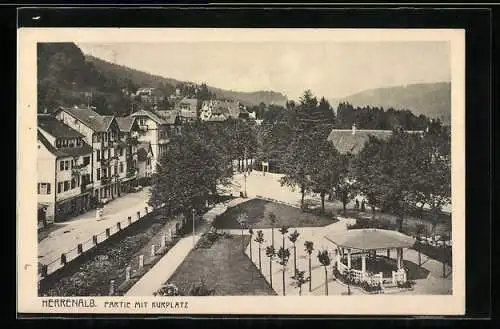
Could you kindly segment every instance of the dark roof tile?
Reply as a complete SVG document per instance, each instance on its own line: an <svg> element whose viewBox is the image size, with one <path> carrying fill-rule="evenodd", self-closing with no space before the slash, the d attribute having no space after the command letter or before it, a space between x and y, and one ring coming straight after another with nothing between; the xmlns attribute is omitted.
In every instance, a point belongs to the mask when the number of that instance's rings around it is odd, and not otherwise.
<svg viewBox="0 0 500 329"><path fill-rule="evenodd" d="M51 135L57 138L80 138L84 137L83 135L62 122L53 116L48 114L39 114L37 117L38 123L38 127L46 132Z"/></svg>

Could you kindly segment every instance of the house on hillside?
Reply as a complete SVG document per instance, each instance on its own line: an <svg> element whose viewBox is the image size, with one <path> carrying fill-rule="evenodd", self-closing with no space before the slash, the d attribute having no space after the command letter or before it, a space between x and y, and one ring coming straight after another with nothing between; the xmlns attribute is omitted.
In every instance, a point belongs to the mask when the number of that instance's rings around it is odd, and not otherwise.
<svg viewBox="0 0 500 329"><path fill-rule="evenodd" d="M38 206L38 216L39 228L56 221L60 221L84 212L91 207L92 180L91 176L92 168L92 147L84 139L84 135L68 126L51 115L39 113L38 118L37 142L38 146L37 155L37 167L38 179L37 184Z"/></svg>
<svg viewBox="0 0 500 329"><path fill-rule="evenodd" d="M198 116L198 99L185 97L179 102L175 105L175 110L181 122L193 122L197 120Z"/></svg>
<svg viewBox="0 0 500 329"><path fill-rule="evenodd" d="M90 109L86 108L60 108L56 111L55 116L67 125L84 135L85 141L91 146L93 151L91 180L93 181L93 195L98 202L104 199L112 199L121 195L120 183L119 165L120 159L119 154L123 144L119 142L120 132L118 124L114 116L102 116Z"/></svg>
<svg viewBox="0 0 500 329"><path fill-rule="evenodd" d="M137 130L133 136L137 136L138 142L149 142L151 146L153 163L152 166L154 172L157 164L162 156L166 154L167 148L172 131L175 131L176 123L176 116L173 115L163 118L151 111L141 110L130 115L136 119L137 125Z"/></svg>
<svg viewBox="0 0 500 329"><path fill-rule="evenodd" d="M240 116L241 106L239 102L228 100L209 100L203 102L201 106L200 113L200 119L203 121L218 121L225 120L229 118L239 118Z"/></svg>
<svg viewBox="0 0 500 329"><path fill-rule="evenodd" d="M156 104L156 105L160 103L165 99L165 95L157 88L139 88L135 94L137 96L140 98L141 102L149 104Z"/></svg>

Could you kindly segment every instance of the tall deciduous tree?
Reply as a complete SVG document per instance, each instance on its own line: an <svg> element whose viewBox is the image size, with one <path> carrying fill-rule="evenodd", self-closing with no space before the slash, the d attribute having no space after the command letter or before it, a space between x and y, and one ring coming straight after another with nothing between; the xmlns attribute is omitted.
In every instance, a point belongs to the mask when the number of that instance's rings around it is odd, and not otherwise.
<svg viewBox="0 0 500 329"><path fill-rule="evenodd" d="M184 126L182 134L172 137L169 147L169 151L160 161L153 176L153 185L149 201L150 205L156 208L160 207L164 204L173 214L182 212L189 216L191 209L202 210L209 195L218 193L217 186L229 186L232 174L228 169L226 160L217 150L218 146L213 144L211 140L206 138L204 130L189 126Z"/></svg>
<svg viewBox="0 0 500 329"><path fill-rule="evenodd" d="M312 191L320 194L321 202L321 212L324 213L325 207L325 196L329 193L337 186L344 171L342 159L340 154L330 142L326 140L318 140L316 144L315 151L317 152L316 157L316 165L312 167L311 176Z"/></svg>

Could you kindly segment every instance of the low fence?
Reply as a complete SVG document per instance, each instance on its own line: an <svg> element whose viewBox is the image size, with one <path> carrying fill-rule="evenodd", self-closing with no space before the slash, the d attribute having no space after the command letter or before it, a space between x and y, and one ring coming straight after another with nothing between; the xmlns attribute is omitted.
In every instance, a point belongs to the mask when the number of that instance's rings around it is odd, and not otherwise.
<svg viewBox="0 0 500 329"><path fill-rule="evenodd" d="M75 260L87 252L94 249L98 245L134 223L140 220L153 211L153 207L144 207L143 212L139 211L136 212L135 216L130 216L125 220L119 221L114 225L107 228L103 232L93 235L91 239L85 241L78 244L72 249L62 253L57 259L45 264L41 264L40 272L38 278L39 281L43 279L62 268L71 262Z"/></svg>
<svg viewBox="0 0 500 329"><path fill-rule="evenodd" d="M256 198L271 202L277 203L285 205L296 208L300 208L300 205L297 203L291 203L275 199L262 196L258 195L256 195Z"/></svg>

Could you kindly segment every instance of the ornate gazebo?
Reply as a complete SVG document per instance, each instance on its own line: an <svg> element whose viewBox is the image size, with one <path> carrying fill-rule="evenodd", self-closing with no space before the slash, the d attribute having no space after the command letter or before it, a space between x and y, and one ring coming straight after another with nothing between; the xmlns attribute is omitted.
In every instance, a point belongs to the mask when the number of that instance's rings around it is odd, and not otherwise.
<svg viewBox="0 0 500 329"><path fill-rule="evenodd" d="M403 248L412 248L415 243L415 239L397 231L380 229L351 229L353 230L331 232L325 236L326 239L336 245L335 256L336 254L336 266L340 273L345 273L349 268L353 276L361 281L380 280L381 286L385 279L391 279L392 283L403 282L407 282L407 274L403 266ZM386 250L388 259L392 250L396 250L397 255L396 260L396 270L392 272L392 278L384 278L382 272L376 273L367 271L366 261L367 257L372 258L377 258L378 252ZM353 259L361 258L361 269L354 269L352 266Z"/></svg>

